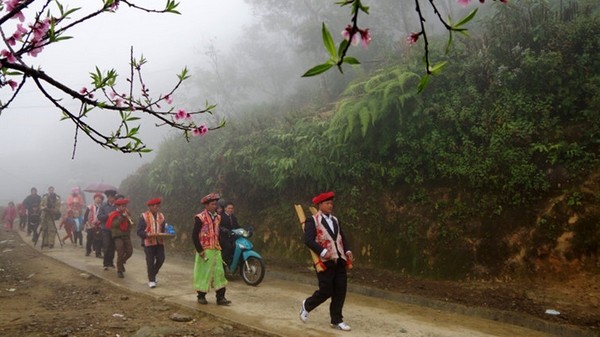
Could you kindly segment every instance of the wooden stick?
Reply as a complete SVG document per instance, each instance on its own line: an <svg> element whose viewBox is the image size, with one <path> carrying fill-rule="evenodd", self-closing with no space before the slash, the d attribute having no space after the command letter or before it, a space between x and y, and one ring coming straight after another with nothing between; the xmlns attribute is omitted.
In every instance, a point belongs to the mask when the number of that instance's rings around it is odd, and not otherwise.
<svg viewBox="0 0 600 337"><path fill-rule="evenodd" d="M326 266L324 264L313 250L309 249L314 266L318 273L326 270ZM304 231L304 226L306 219L306 217L301 205L296 204L294 207L301 225L302 230ZM316 213L316 209L314 207L310 207L310 211L314 214Z"/></svg>

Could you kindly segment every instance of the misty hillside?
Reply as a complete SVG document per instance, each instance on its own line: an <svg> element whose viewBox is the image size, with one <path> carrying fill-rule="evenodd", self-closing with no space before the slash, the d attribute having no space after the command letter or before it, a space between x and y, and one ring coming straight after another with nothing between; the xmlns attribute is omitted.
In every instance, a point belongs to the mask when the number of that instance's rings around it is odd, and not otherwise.
<svg viewBox="0 0 600 337"><path fill-rule="evenodd" d="M164 199L162 209L180 234L174 244L186 253L192 251L189 236L202 196L215 191L234 203L241 223L257 229L253 239L258 251L270 261L310 261L301 239L301 230L292 205L300 202L306 210L313 195L328 189L337 192L335 213L348 233L360 268L375 267L438 278L484 277L504 274L525 275L543 271L561 272L595 266L600 255L600 47L600 4L596 1L578 1L559 8L556 1L526 1L499 7L481 17L480 27L467 38L456 38L448 55L438 52L435 57L450 61L440 76L434 77L425 92L418 94L415 89L424 71L420 49L402 50L372 47L381 61L350 71L347 78L334 73L323 76L318 85L299 86L293 92L272 94L286 100L270 101L266 90L262 102L240 102L243 112L231 117L226 127L189 143L177 136L161 144L155 160L141 168L124 181L119 189L134 200L133 209L142 210L146 199L159 196ZM446 46L445 35L434 41L434 48Z"/></svg>

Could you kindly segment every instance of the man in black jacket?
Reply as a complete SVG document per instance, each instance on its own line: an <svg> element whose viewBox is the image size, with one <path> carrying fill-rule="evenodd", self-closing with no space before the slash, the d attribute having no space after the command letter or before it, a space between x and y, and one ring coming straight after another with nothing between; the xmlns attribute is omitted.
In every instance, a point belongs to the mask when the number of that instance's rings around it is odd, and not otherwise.
<svg viewBox="0 0 600 337"><path fill-rule="evenodd" d="M108 267L115 268L114 262L115 250L115 245L110 228L106 228L106 223L110 214L111 213L116 210L116 206L114 204L117 198L116 197L117 192L114 190L108 190L104 192L107 198L107 202L103 203L98 212L97 218L101 223L103 242L102 246L103 252L103 264L104 270L108 270Z"/></svg>
<svg viewBox="0 0 600 337"><path fill-rule="evenodd" d="M348 242L336 217L332 215L334 192L326 192L315 196L312 200L319 210L316 214L306 219L305 226L304 241L307 246L318 255L325 266L325 270L317 273L319 288L314 294L303 301L300 313L300 319L305 323L308 319L309 312L313 310L331 297L330 311L331 323L332 328L345 331L350 331L351 327L343 321L342 309L345 301L347 286L347 276L346 269L351 266L353 256Z"/></svg>
<svg viewBox="0 0 600 337"><path fill-rule="evenodd" d="M225 205L223 214L221 216L220 231L221 229L220 238L220 243L222 250L223 261L229 265L231 265L234 250L235 240L230 234L233 229L240 228L237 219L234 214L234 204L231 202L227 202Z"/></svg>

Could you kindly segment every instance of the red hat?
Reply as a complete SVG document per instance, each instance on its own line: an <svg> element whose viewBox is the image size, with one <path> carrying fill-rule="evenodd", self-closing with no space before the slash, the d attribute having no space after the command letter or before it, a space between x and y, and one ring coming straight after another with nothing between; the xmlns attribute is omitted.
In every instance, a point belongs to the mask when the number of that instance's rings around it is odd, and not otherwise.
<svg viewBox="0 0 600 337"><path fill-rule="evenodd" d="M94 194L93 199L97 198L95 197L99 197L103 199L104 199L104 195L102 193L98 192Z"/></svg>
<svg viewBox="0 0 600 337"><path fill-rule="evenodd" d="M159 204L161 203L161 199L159 198L153 198L146 202L147 206L151 206L154 205Z"/></svg>
<svg viewBox="0 0 600 337"><path fill-rule="evenodd" d="M117 206L123 205L127 205L129 203L129 199L125 198L121 198L119 199L118 199L113 203Z"/></svg>
<svg viewBox="0 0 600 337"><path fill-rule="evenodd" d="M331 191L327 192L325 192L313 197L312 202L316 205L327 200L333 199L335 195L335 193Z"/></svg>
<svg viewBox="0 0 600 337"><path fill-rule="evenodd" d="M201 201L202 204L207 204L211 202L212 201L221 199L219 194L211 193L202 198Z"/></svg>

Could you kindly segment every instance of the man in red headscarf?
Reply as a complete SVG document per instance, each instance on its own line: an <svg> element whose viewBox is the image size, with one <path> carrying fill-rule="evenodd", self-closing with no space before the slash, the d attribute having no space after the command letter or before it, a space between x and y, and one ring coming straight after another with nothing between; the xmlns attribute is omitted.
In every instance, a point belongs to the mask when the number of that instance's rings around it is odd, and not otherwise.
<svg viewBox="0 0 600 337"><path fill-rule="evenodd" d="M114 241L115 248L117 253L117 276L123 279L125 270L124 265L128 259L132 256L133 250L130 234L133 225L127 205L129 200L125 198L120 198L115 201L116 210L110 213L106 223L106 227L111 230L111 234Z"/></svg>
<svg viewBox="0 0 600 337"><path fill-rule="evenodd" d="M142 240L142 244L146 257L148 284L150 288L155 288L157 284L156 277L165 260L165 254L164 239L160 235L165 233L165 217L159 210L161 202L161 198L153 198L147 202L148 210L140 215L136 231L138 235Z"/></svg>
<svg viewBox="0 0 600 337"><path fill-rule="evenodd" d="M353 257L347 239L337 218L332 215L334 192L324 192L311 199L318 209L317 213L306 220L304 238L305 244L318 255L325 265L325 270L317 273L319 288L314 294L303 301L300 313L300 319L304 322L308 321L309 312L313 310L331 297L330 311L331 323L332 328L345 331L350 331L351 327L343 321L342 309L344 304L347 287L347 277L346 268L351 264Z"/></svg>

